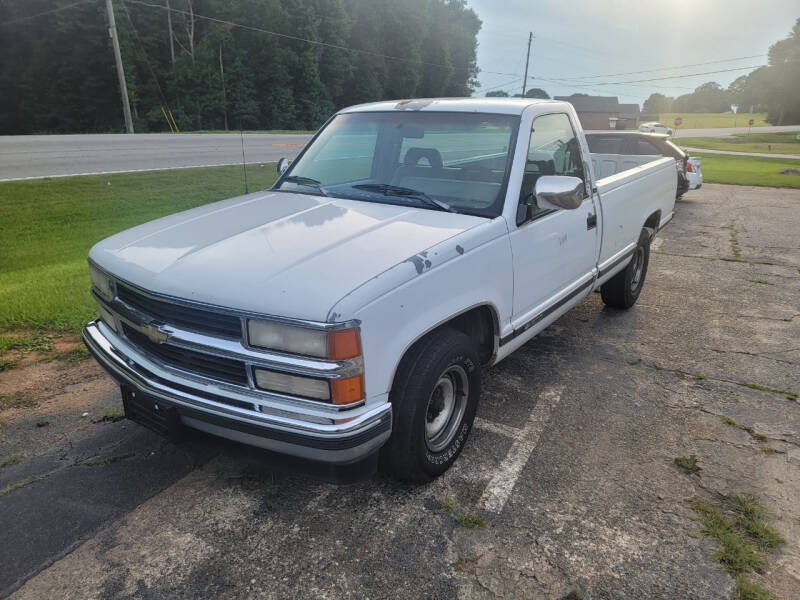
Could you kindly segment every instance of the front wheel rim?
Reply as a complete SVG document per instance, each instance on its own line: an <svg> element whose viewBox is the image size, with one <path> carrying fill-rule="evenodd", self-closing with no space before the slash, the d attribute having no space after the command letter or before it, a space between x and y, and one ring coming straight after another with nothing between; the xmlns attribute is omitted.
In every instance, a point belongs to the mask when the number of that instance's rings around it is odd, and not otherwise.
<svg viewBox="0 0 800 600"><path fill-rule="evenodd" d="M438 379L430 395L426 409L425 420L425 439L428 449L432 452L437 453L443 450L450 444L457 434L465 412L469 393L469 379L464 368L456 364L448 367Z"/></svg>
<svg viewBox="0 0 800 600"><path fill-rule="evenodd" d="M635 261L633 273L630 286L632 292L636 291L640 285L643 277L644 267L644 249L640 245L636 250L634 257L634 261Z"/></svg>

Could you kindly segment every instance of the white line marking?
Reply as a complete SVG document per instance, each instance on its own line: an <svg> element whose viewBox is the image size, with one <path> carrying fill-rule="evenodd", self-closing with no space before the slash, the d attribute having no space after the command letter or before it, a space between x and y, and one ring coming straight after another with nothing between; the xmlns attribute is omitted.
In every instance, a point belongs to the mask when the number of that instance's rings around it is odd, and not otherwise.
<svg viewBox="0 0 800 600"><path fill-rule="evenodd" d="M519 476L537 445L541 434L548 422L553 408L560 402L562 389L551 389L542 393L526 424L512 445L506 457L485 489L479 504L486 510L492 512L501 513L514 488Z"/></svg>
<svg viewBox="0 0 800 600"><path fill-rule="evenodd" d="M518 428L476 417L473 424L474 427L493 433L515 439L519 437L523 430Z"/></svg>
<svg viewBox="0 0 800 600"><path fill-rule="evenodd" d="M240 162L230 163L209 164L180 166L152 168L110 171L47 175L0 179L0 183L7 182L34 180L52 178L58 178L120 174L185 169L204 168L228 166L240 166L244 163ZM244 164L248 165L263 164L270 164L276 162L276 160L268 160L264 161L249 161Z"/></svg>

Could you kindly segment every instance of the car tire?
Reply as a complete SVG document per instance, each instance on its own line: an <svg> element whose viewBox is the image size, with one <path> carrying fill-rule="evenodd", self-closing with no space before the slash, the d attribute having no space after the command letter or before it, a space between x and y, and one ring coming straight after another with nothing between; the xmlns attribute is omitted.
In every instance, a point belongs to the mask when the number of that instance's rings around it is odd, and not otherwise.
<svg viewBox="0 0 800 600"><path fill-rule="evenodd" d="M473 424L481 389L480 359L474 343L467 335L449 328L443 328L434 331L417 342L402 359L389 396L393 413L393 424L391 437L381 450L380 463L382 471L400 480L415 482L427 482L444 473L456 459L463 448Z"/></svg>
<svg viewBox="0 0 800 600"><path fill-rule="evenodd" d="M608 306L621 309L628 309L635 304L642 290L648 269L650 248L650 234L648 230L643 229L636 247L627 267L618 273L601 286L601 296L604 303Z"/></svg>

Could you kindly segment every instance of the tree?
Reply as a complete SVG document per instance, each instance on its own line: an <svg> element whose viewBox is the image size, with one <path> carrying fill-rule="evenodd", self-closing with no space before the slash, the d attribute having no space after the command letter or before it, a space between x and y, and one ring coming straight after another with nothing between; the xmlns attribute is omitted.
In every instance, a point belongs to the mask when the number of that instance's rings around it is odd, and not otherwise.
<svg viewBox="0 0 800 600"><path fill-rule="evenodd" d="M672 111L672 106L674 99L659 93L653 93L647 98L643 104L642 111L643 113L651 115L657 115L661 113L667 113Z"/></svg>
<svg viewBox="0 0 800 600"><path fill-rule="evenodd" d="M476 57L480 18L463 0L180 0L133 4L116 0L117 24L136 131L169 131L162 109L170 109L181 130L224 128L226 117L231 128L317 128L339 107L373 100L427 96L469 96L478 85ZM68 0L0 1L0 23L22 19L54 8L63 8L2 29L0 39L0 134L47 132L106 132L123 130L118 87L102 2L70 4ZM292 35L288 38L266 32Z"/></svg>
<svg viewBox="0 0 800 600"><path fill-rule="evenodd" d="M540 88L532 88L527 90L525 94L525 98L546 99L550 99L549 94L544 90Z"/></svg>
<svg viewBox="0 0 800 600"><path fill-rule="evenodd" d="M501 90L496 90L494 91L490 91L485 94L486 97L509 97L509 93L505 91Z"/></svg>

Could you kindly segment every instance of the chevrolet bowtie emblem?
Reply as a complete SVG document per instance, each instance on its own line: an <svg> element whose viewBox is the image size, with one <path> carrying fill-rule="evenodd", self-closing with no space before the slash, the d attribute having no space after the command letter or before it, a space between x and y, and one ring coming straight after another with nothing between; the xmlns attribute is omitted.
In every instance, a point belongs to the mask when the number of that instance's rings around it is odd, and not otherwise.
<svg viewBox="0 0 800 600"><path fill-rule="evenodd" d="M142 325L138 327L139 331L154 343L163 344L171 337L171 332L165 327L161 325L151 324L146 325Z"/></svg>

